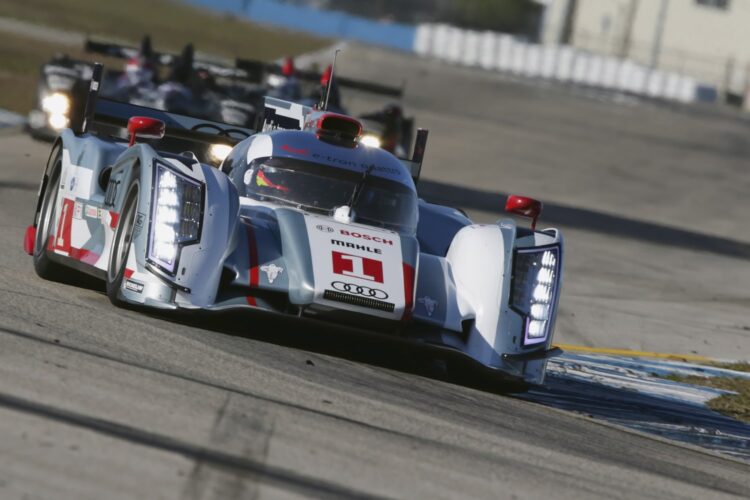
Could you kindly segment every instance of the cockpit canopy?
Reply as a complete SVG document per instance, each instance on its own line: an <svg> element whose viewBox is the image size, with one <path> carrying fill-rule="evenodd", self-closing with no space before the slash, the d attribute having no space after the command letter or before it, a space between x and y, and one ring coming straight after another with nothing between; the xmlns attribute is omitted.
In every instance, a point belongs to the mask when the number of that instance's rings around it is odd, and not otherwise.
<svg viewBox="0 0 750 500"><path fill-rule="evenodd" d="M242 196L265 202L270 202L294 207L309 212L332 216L336 208L348 205L356 198L352 208L354 215L353 222L380 227L411 235L416 232L418 209L416 193L401 183L374 175L365 175L361 172L346 170L312 162L291 158L257 158L242 168L235 168L230 175ZM358 196L353 197L355 190L362 182Z"/></svg>

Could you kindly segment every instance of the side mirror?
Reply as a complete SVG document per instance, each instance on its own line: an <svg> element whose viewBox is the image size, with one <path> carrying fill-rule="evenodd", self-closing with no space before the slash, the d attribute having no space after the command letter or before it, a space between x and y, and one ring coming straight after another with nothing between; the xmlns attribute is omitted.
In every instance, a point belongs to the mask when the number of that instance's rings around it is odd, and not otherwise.
<svg viewBox="0 0 750 500"><path fill-rule="evenodd" d="M163 121L149 117L137 116L133 116L128 121L128 132L130 135L130 139L129 146L134 146L137 137L148 139L160 139L164 137L165 133L165 125Z"/></svg>
<svg viewBox="0 0 750 500"><path fill-rule="evenodd" d="M530 218L532 219L531 229L535 230L537 221L542 211L542 204L540 201L527 197L515 195L509 195L506 202L505 211L517 215Z"/></svg>

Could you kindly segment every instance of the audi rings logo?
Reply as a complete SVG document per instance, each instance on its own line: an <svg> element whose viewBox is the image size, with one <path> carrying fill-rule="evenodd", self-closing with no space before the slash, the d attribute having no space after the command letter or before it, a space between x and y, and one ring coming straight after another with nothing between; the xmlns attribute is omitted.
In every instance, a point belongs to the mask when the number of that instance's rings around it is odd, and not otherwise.
<svg viewBox="0 0 750 500"><path fill-rule="evenodd" d="M330 284L334 289L338 291L380 300L385 300L390 296L384 291L379 289L337 281Z"/></svg>
<svg viewBox="0 0 750 500"><path fill-rule="evenodd" d="M320 231L329 233L333 233L334 232L334 228L324 225L317 225L316 228Z"/></svg>

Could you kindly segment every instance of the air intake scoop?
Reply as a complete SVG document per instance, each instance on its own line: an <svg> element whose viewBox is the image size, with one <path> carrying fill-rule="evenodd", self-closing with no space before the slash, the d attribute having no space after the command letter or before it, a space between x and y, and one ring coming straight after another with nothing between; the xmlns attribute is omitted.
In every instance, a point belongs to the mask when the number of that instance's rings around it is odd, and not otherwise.
<svg viewBox="0 0 750 500"><path fill-rule="evenodd" d="M362 126L359 121L349 116L328 112L312 112L306 119L304 130L314 132L317 136L320 139L333 144L349 147L355 147L357 140L362 132Z"/></svg>

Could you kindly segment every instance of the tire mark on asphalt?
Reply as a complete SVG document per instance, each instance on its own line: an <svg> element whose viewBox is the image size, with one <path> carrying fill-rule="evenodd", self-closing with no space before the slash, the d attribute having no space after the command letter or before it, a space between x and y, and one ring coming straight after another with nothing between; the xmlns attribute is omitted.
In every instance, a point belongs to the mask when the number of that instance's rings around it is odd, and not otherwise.
<svg viewBox="0 0 750 500"><path fill-rule="evenodd" d="M255 399L263 402L288 408L360 427L371 431L383 433L418 442L423 444L438 445L439 443L410 434L364 422L333 413L319 410L287 401L280 400L194 377L150 366L145 364L132 362L79 347L65 344L61 342L47 339L28 333L3 326L0 326L0 332L35 342L93 357L98 359L116 363L128 367L135 368L164 376L242 396ZM508 464L512 463L509 459Z"/></svg>
<svg viewBox="0 0 750 500"><path fill-rule="evenodd" d="M16 397L11 395L0 393L0 405L9 409L45 418L80 428L113 438L154 449L175 453L200 462L227 469L238 475L250 476L258 481L262 481L283 489L318 498L382 498L336 484L329 481L306 476L298 473L262 463L254 459L235 455L193 444L168 436L150 432L103 419L93 417Z"/></svg>
<svg viewBox="0 0 750 500"><path fill-rule="evenodd" d="M37 191L39 188L39 183L35 183L19 181L5 180L0 180L0 190L4 189L8 189L28 191Z"/></svg>
<svg viewBox="0 0 750 500"><path fill-rule="evenodd" d="M6 293L15 296L19 296L26 297L49 302L60 304L66 306L79 308L93 311L97 311L97 309L93 307L83 304L75 304L77 303L52 298L40 295L32 294L4 288L0 288L0 293Z"/></svg>
<svg viewBox="0 0 750 500"><path fill-rule="evenodd" d="M118 364L122 366L139 369L207 387L221 390L263 402L352 425L366 431L374 432L411 442L416 446L423 445L433 449L435 453L459 453L465 456L467 460L492 461L496 467L506 467L511 468L518 465L516 460L498 454L482 452L470 448L460 447L432 439L383 427L377 425L309 407L253 393L218 383L138 363L131 362L82 348L58 343L33 334L20 331L0 325L0 332L34 342L62 349ZM739 483L719 481L709 474L704 474L694 469L691 484L703 487L708 485L717 491L735 494L739 491L744 491L744 487ZM586 452L585 456L589 459L597 458L619 466L648 472L652 467L637 457L620 456L620 460L613 460L611 456L601 455L598 448L594 447ZM660 464L668 469L659 472L664 477L685 481L685 478L677 472L684 471L682 467L663 460ZM484 424L491 426L497 422L487 416L483 416L484 406L480 405L471 411L472 418L477 418ZM540 473L554 478L559 472L553 468L536 465ZM454 422L455 426L463 423ZM464 416L464 412L460 412L460 416Z"/></svg>
<svg viewBox="0 0 750 500"><path fill-rule="evenodd" d="M461 447L409 433L404 432L345 416L250 392L241 389L154 367L141 363L132 362L79 347L65 344L56 340L50 340L0 325L0 332L56 348L62 349L81 354L127 367L133 368L218 390L285 408L351 425L360 429L411 442L416 446L422 446L434 448L437 453L461 453L472 460L491 460L499 467L511 467L516 464L516 460L500 455L487 453L468 448ZM552 469L547 469L537 464L537 470L552 474L557 473ZM472 400L462 401L471 404Z"/></svg>
<svg viewBox="0 0 750 500"><path fill-rule="evenodd" d="M260 463L266 462L270 441L274 431L274 420L265 409L256 407L246 400L238 400L227 392L227 397L218 412L211 432L210 441L211 445L238 453L242 456ZM200 459L193 467L182 496L186 500L233 500L258 498L259 484L254 478Z"/></svg>

